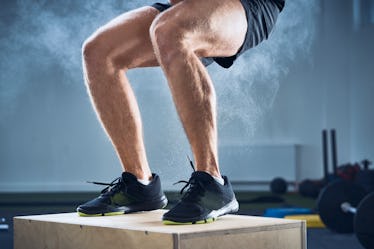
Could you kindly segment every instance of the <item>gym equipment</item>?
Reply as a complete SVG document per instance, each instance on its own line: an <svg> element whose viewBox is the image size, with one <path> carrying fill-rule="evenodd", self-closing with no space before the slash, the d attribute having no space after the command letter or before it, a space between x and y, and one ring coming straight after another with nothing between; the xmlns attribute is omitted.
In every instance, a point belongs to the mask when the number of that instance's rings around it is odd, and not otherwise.
<svg viewBox="0 0 374 249"><path fill-rule="evenodd" d="M324 228L326 227L322 221L321 220L319 215L317 214L307 214L303 215L287 215L284 217L285 219L300 220L305 220L307 224L307 228Z"/></svg>
<svg viewBox="0 0 374 249"><path fill-rule="evenodd" d="M6 224L6 219L2 217L0 219L0 231L5 231L9 230L9 226L10 225Z"/></svg>
<svg viewBox="0 0 374 249"><path fill-rule="evenodd" d="M298 189L299 194L305 197L309 197L314 199L318 197L321 188L322 190L323 186L324 188L325 182L324 180L314 180L306 179L299 184Z"/></svg>
<svg viewBox="0 0 374 249"><path fill-rule="evenodd" d="M354 226L355 233L358 239L362 245L366 248L374 248L374 225L373 227L374 221L374 192L365 197L360 203L355 211Z"/></svg>
<svg viewBox="0 0 374 249"><path fill-rule="evenodd" d="M329 184L322 190L318 200L318 209L321 219L328 229L340 233L350 233L355 232L361 244L366 248L374 248L374 193L367 195L365 189L361 186L352 182L342 180L336 181Z"/></svg>
<svg viewBox="0 0 374 249"><path fill-rule="evenodd" d="M360 186L351 182L340 180L342 181L336 181L329 184L325 187L321 193L317 202L318 209L321 219L324 223L329 229L339 233L351 233L354 231L353 224L353 215L350 213L344 212L341 207L341 204L347 202L353 206L357 206L361 200L365 197L366 191Z"/></svg>
<svg viewBox="0 0 374 249"><path fill-rule="evenodd" d="M370 165L373 163L367 159L364 159L362 162L364 170L368 170Z"/></svg>
<svg viewBox="0 0 374 249"><path fill-rule="evenodd" d="M288 188L288 184L286 180L280 177L277 177L273 179L270 184L270 189L273 194L282 194L286 193Z"/></svg>
<svg viewBox="0 0 374 249"><path fill-rule="evenodd" d="M322 130L322 151L323 163L324 177L326 181L328 179L326 179L329 172L328 171L328 143L327 130Z"/></svg>
<svg viewBox="0 0 374 249"><path fill-rule="evenodd" d="M267 209L266 209L263 215L264 217L283 218L288 215L308 214L312 214L312 210L308 208L269 208Z"/></svg>
<svg viewBox="0 0 374 249"><path fill-rule="evenodd" d="M143 212L118 216L104 216L92 218L81 217L74 213L66 213L17 217L14 218L14 248L19 249L23 248L32 249L48 248L81 249L113 249L122 248L151 249L204 248L225 249L230 248L247 249L250 244L253 248L270 249L278 248L297 249L306 249L306 231L304 222L294 220L274 219L261 217L238 215L226 215L222 217L213 225L208 224L194 225L171 225L167 226L162 224L161 219L166 210L156 210L149 212Z"/></svg>
<svg viewBox="0 0 374 249"><path fill-rule="evenodd" d="M336 135L336 131L337 130L334 129L330 130L331 142L331 146L332 160L333 172L335 176L337 173L337 165L338 167L337 158L337 152Z"/></svg>
<svg viewBox="0 0 374 249"><path fill-rule="evenodd" d="M354 181L358 184L365 188L366 191L369 192L373 192L374 190L374 170L370 170L369 167L372 163L372 162L366 159L362 161L363 169L356 174Z"/></svg>
<svg viewBox="0 0 374 249"><path fill-rule="evenodd" d="M349 181L354 181L357 175L361 170L361 168L360 164L356 162L355 164L348 163L341 165L337 168L337 176L341 179Z"/></svg>
<svg viewBox="0 0 374 249"><path fill-rule="evenodd" d="M350 181L354 181L365 188L369 192L374 191L374 170L369 170L368 168L371 162L368 160L361 161L364 169L362 171L359 163L353 163L355 164L347 163L342 165L338 167L337 152L337 145L336 132L335 128L330 130L332 160L333 172L332 174L328 172L329 165L328 148L328 131L323 129L322 134L322 148L323 166L324 178L317 180L313 180L307 179L303 181L299 184L299 192L302 196L314 198L317 198L320 192L324 186L331 182L342 179Z"/></svg>

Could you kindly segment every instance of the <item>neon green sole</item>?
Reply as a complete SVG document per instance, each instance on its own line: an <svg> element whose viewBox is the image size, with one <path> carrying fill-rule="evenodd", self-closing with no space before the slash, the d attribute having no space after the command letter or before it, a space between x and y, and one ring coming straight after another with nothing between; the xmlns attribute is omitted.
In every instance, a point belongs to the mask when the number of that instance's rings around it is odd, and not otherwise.
<svg viewBox="0 0 374 249"><path fill-rule="evenodd" d="M79 216L84 217L92 217L105 216L109 216L122 215L126 213L122 212L112 212L100 214L86 214L81 212L77 212Z"/></svg>
<svg viewBox="0 0 374 249"><path fill-rule="evenodd" d="M194 222L178 222L167 220L163 220L163 224L166 225L187 225L200 224L204 224L213 222L218 218L209 218L207 219L206 219Z"/></svg>

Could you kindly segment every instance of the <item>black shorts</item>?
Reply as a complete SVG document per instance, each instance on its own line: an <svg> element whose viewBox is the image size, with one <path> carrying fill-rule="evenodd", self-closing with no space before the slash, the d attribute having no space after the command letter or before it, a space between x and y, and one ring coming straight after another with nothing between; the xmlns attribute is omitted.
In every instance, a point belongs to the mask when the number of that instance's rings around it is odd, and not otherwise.
<svg viewBox="0 0 374 249"><path fill-rule="evenodd" d="M247 50L257 45L265 39L267 39L276 21L279 14L282 10L285 4L285 0L240 0L246 12L248 27L246 35L245 40L240 48L236 54L232 56L228 57L223 57L203 58L202 61L206 66L210 64L214 61L221 66L225 68L229 68L239 56ZM172 6L168 3L156 3L151 6L157 9L161 12Z"/></svg>

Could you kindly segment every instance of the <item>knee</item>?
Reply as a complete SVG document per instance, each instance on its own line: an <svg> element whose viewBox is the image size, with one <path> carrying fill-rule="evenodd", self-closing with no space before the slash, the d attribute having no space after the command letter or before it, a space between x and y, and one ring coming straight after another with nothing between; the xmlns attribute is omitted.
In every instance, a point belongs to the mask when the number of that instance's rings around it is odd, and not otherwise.
<svg viewBox="0 0 374 249"><path fill-rule="evenodd" d="M153 47L154 47L156 54L159 58L161 63L165 65L171 62L175 57L189 50L187 46L188 42L186 38L186 34L184 33L182 28L177 24L170 21L165 21L162 17L155 20L152 24L150 28L150 35Z"/></svg>
<svg viewBox="0 0 374 249"><path fill-rule="evenodd" d="M105 81L97 80L113 72L113 64L110 58L110 51L108 51L102 38L100 35L93 35L84 41L81 52L82 52L82 61L84 69L85 80L84 83L90 94L94 92L99 90L105 88L108 83L109 82Z"/></svg>
<svg viewBox="0 0 374 249"><path fill-rule="evenodd" d="M82 55L83 63L86 68L91 68L95 70L99 69L102 70L111 69L116 66L114 62L114 58L113 53L114 48L108 45L110 43L110 39L104 34L99 33L90 36L89 38L85 40L82 46L82 51L81 49Z"/></svg>
<svg viewBox="0 0 374 249"><path fill-rule="evenodd" d="M93 62L95 61L99 61L100 55L102 48L102 47L99 40L97 36L92 36L87 39L84 42L82 46L82 56L84 63L89 65Z"/></svg>

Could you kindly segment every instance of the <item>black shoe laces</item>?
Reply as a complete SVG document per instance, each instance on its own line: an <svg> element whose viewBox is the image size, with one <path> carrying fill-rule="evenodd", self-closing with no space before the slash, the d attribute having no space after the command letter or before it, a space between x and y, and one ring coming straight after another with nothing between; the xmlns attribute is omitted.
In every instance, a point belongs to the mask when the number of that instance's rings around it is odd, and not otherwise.
<svg viewBox="0 0 374 249"><path fill-rule="evenodd" d="M193 174L192 177L188 180L190 181L182 180L181 180L173 184L186 183L183 187L180 192L181 196L183 194L185 189L188 188L184 195L182 196L182 200L197 200L202 196L204 195L205 189L205 188L202 182L197 179ZM191 166L194 172L196 171L193 163L191 159L187 156Z"/></svg>
<svg viewBox="0 0 374 249"><path fill-rule="evenodd" d="M120 191L120 189L122 189L127 185L125 185L123 180L122 177L119 177L115 179L110 183L96 182L92 182L88 181L88 183L90 183L98 185L101 185L108 186L101 190L101 194L106 195L112 195Z"/></svg>

